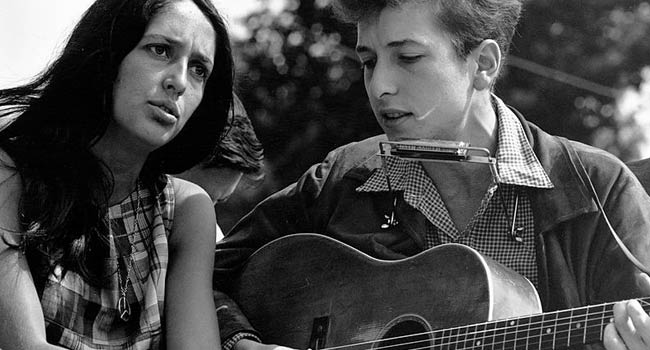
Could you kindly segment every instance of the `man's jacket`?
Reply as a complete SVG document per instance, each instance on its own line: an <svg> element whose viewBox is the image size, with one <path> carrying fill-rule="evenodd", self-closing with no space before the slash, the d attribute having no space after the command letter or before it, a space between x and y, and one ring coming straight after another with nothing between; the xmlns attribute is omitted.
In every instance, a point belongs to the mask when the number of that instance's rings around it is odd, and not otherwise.
<svg viewBox="0 0 650 350"><path fill-rule="evenodd" d="M588 190L590 179L614 229L634 255L646 266L650 266L650 199L635 176L614 156L592 147L548 134L519 116L530 144L554 185L552 189L527 188L534 215L539 278L538 292L545 312L643 296L635 280L640 271L632 265L615 241ZM288 234L306 232L321 233L342 241L372 256L382 259L399 259L420 253L424 248L425 217L398 197L396 212L401 224L387 230L379 227L385 222L384 215L391 212L392 196L386 192L363 193L355 191L375 171L381 171L381 161L378 155L378 142L385 136L377 136L363 141L346 145L331 152L322 163L314 165L295 183L267 198L239 222L217 247L215 256L214 283L217 307L228 306L218 313L222 338L243 330L254 332L232 302L218 291L228 292L229 279L254 251L269 241Z"/></svg>

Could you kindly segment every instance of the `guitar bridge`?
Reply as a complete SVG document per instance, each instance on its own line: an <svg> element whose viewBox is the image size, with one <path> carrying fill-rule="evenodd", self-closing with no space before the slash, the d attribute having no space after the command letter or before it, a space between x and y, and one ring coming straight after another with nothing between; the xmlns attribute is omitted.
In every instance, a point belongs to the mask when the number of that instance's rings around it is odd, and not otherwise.
<svg viewBox="0 0 650 350"><path fill-rule="evenodd" d="M325 316L321 317L315 318L313 322L312 331L309 343L309 350L317 350L325 348L326 340L327 335L329 327L329 316Z"/></svg>

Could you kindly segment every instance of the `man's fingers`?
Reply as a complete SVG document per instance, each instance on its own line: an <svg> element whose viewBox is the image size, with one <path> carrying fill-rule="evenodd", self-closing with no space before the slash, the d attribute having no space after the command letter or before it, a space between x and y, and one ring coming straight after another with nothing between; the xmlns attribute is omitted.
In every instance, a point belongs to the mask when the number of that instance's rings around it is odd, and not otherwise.
<svg viewBox="0 0 650 350"><path fill-rule="evenodd" d="M603 343L607 350L625 350L626 348L625 344L618 334L614 323L609 323L606 327L604 332Z"/></svg>
<svg viewBox="0 0 650 350"><path fill-rule="evenodd" d="M635 300L630 301L626 302L626 311L633 325L635 331L635 335L638 339L641 347L647 349L650 344L650 318L647 313L642 307L639 301Z"/></svg>
<svg viewBox="0 0 650 350"><path fill-rule="evenodd" d="M614 315L614 322L607 325L605 330L603 343L608 350L623 350L621 349L638 350L647 349L645 339L650 339L650 321L647 315L636 300L617 302L613 307Z"/></svg>

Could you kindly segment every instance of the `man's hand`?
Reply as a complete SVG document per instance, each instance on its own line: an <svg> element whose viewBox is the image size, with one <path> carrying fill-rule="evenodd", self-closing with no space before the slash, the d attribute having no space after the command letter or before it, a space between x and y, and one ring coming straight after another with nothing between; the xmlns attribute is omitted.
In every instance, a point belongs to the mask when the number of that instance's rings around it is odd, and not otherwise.
<svg viewBox="0 0 650 350"><path fill-rule="evenodd" d="M629 300L616 303L613 308L614 314L614 321L606 326L603 341L606 349L611 350L623 350L627 349L632 350L645 350L650 349L650 317L643 309L638 301L634 300ZM637 280L637 282L646 295L650 295L650 277L646 274L640 274Z"/></svg>
<svg viewBox="0 0 650 350"><path fill-rule="evenodd" d="M242 339L235 344L233 350L296 350L291 348L290 348L273 344L265 344L261 343L248 339Z"/></svg>

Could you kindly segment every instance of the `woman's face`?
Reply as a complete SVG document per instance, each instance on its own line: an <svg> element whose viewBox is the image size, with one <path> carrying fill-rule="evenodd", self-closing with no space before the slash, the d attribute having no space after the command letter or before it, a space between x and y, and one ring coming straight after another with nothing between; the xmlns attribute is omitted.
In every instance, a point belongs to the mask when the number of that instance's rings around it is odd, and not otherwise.
<svg viewBox="0 0 650 350"><path fill-rule="evenodd" d="M448 34L437 25L435 10L428 2L418 2L414 1L397 8L385 8L377 16L361 21L358 25L357 52L364 68L364 82L372 109L379 124L390 139L407 138L452 139L462 138L472 96L472 76L469 61L458 57Z"/></svg>
<svg viewBox="0 0 650 350"><path fill-rule="evenodd" d="M213 67L216 47L216 34L210 22L191 0L178 0L169 3L156 14L147 25L143 36L133 50L128 53L120 64L113 90L114 101L113 110L114 116L104 137L114 140L116 145L125 145L134 151L139 150L150 152L172 140L181 130L201 102L207 81Z"/></svg>

